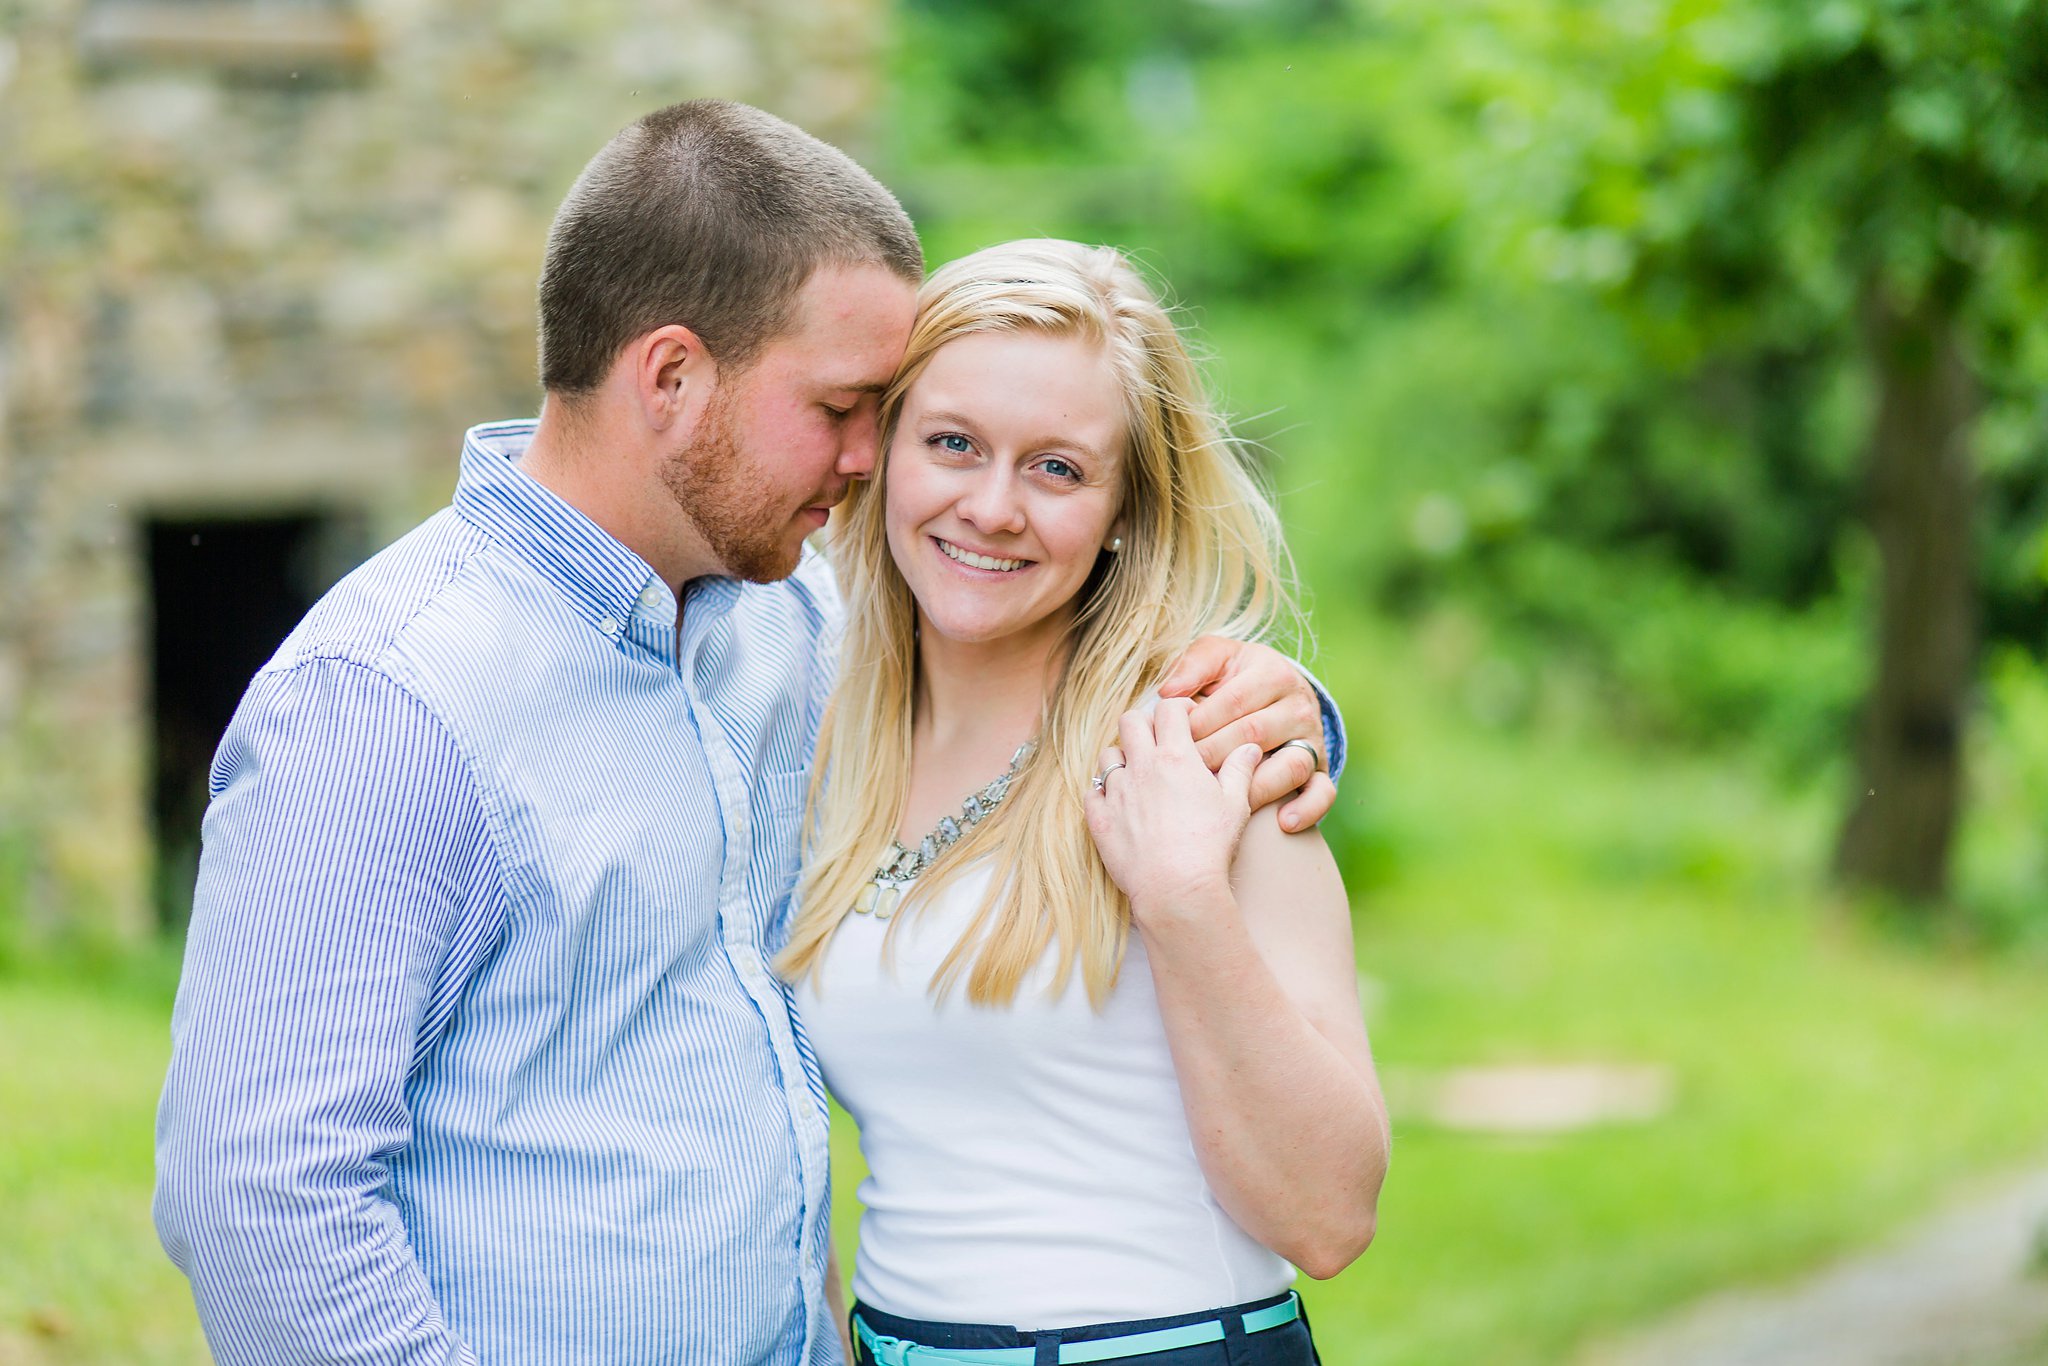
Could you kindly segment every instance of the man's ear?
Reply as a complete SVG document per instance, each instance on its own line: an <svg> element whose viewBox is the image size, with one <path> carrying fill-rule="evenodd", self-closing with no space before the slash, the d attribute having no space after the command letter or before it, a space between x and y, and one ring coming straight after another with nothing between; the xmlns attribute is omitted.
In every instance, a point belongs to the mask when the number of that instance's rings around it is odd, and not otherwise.
<svg viewBox="0 0 2048 1366"><path fill-rule="evenodd" d="M641 414L651 428L665 432L679 423L693 423L709 398L717 377L717 368L698 335L684 325L671 324L641 335L627 344L619 362L626 370Z"/></svg>

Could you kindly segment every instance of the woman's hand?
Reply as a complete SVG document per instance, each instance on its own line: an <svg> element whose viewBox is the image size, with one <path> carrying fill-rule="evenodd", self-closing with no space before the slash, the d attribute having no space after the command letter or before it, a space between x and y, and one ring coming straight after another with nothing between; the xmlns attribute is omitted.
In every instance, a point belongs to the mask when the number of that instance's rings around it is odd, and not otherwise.
<svg viewBox="0 0 2048 1366"><path fill-rule="evenodd" d="M1102 784L1085 795L1087 824L1111 876L1130 899L1134 918L1141 924L1229 895L1230 869L1251 809L1248 796L1253 771L1262 757L1256 743L1244 743L1229 754L1219 772L1212 774L1192 739L1188 720L1192 702L1170 697L1151 711L1131 710L1118 723L1122 747L1105 750L1101 759Z"/></svg>

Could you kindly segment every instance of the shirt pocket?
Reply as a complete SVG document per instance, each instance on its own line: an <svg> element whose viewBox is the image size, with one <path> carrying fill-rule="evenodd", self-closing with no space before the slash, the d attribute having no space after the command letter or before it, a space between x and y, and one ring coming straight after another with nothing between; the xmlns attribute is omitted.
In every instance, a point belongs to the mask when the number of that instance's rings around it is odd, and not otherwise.
<svg viewBox="0 0 2048 1366"><path fill-rule="evenodd" d="M808 773L798 771L786 773L763 772L757 785L755 804L755 834L751 870L758 898L757 904L764 926L771 930L770 943L777 943L786 923L801 861L803 808L808 789Z"/></svg>

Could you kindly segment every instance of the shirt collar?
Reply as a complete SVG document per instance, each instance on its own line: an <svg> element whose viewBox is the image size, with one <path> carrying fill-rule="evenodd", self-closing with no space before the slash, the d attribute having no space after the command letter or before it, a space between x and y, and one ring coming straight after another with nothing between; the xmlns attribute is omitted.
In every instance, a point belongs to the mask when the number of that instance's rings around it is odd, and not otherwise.
<svg viewBox="0 0 2048 1366"><path fill-rule="evenodd" d="M531 442L538 423L530 419L481 425L466 432L454 504L457 513L512 550L551 582L596 629L616 640L629 624L644 588L659 579L647 563L556 494L522 471L516 463Z"/></svg>

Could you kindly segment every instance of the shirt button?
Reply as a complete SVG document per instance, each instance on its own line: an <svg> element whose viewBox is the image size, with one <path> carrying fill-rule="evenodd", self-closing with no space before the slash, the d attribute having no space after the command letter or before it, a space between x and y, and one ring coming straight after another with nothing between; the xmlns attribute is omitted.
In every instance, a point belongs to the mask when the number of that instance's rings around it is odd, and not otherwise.
<svg viewBox="0 0 2048 1366"><path fill-rule="evenodd" d="M662 589L657 586L651 585L644 589L640 597L641 606L651 609L658 607L662 604L664 595Z"/></svg>
<svg viewBox="0 0 2048 1366"><path fill-rule="evenodd" d="M614 617L606 616L598 624L600 631L608 636L615 637L620 633L620 624Z"/></svg>

